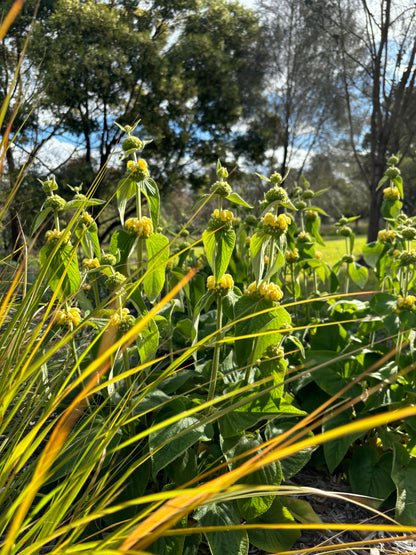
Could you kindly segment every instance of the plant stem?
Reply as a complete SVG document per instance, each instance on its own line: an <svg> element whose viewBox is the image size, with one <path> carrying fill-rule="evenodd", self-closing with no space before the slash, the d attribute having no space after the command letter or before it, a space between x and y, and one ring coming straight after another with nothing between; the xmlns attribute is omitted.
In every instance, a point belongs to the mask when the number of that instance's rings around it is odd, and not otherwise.
<svg viewBox="0 0 416 555"><path fill-rule="evenodd" d="M274 263L274 247L275 239L272 235L269 250L269 258L267 266L266 277L272 268ZM269 274L268 278L271 280L273 276Z"/></svg>
<svg viewBox="0 0 416 555"><path fill-rule="evenodd" d="M139 280L142 272L143 252L143 238L139 236L137 243L137 275ZM139 220L142 218L141 195L140 188L136 192L136 213ZM141 290L141 283L140 288Z"/></svg>
<svg viewBox="0 0 416 555"><path fill-rule="evenodd" d="M209 388L208 394L207 401L210 401L214 398L219 366L219 359L221 346L222 332L222 297L218 296L217 299L217 317L216 326L217 330L216 339L214 350L213 362L211 372Z"/></svg>

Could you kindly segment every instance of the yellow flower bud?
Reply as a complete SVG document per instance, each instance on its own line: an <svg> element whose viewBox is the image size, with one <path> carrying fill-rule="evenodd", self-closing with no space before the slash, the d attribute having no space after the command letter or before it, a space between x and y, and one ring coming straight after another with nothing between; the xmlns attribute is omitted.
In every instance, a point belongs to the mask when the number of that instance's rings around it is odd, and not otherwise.
<svg viewBox="0 0 416 555"><path fill-rule="evenodd" d="M289 250L286 253L286 258L287 262L292 264L298 261L299 259L299 252L297 248L296 247L293 251Z"/></svg>
<svg viewBox="0 0 416 555"><path fill-rule="evenodd" d="M384 189L383 190L383 194L386 200L393 200L391 201L397 200L400 198L400 194L399 189L395 186L390 186Z"/></svg>
<svg viewBox="0 0 416 555"><path fill-rule="evenodd" d="M48 243L57 243L62 237L63 243L63 244L67 244L69 242L70 238L70 232L65 232L65 230L59 231L56 229L52 230L47 231L45 235Z"/></svg>
<svg viewBox="0 0 416 555"><path fill-rule="evenodd" d="M79 325L82 319L80 309L76 307L74 307L67 309L62 309L56 314L55 321L58 325L64 326L72 330L75 327Z"/></svg>
<svg viewBox="0 0 416 555"><path fill-rule="evenodd" d="M232 276L228 274L224 274L218 282L219 283L215 283L215 277L210 275L207 279L207 288L212 291L216 291L217 295L222 296L226 295L229 291L233 289L234 283Z"/></svg>
<svg viewBox="0 0 416 555"><path fill-rule="evenodd" d="M91 270L100 266L100 264L97 258L89 259L85 258L82 262L83 266L89 270Z"/></svg>
<svg viewBox="0 0 416 555"><path fill-rule="evenodd" d="M133 235L140 237L148 238L153 232L153 225L152 220L146 217L142 217L140 220L137 218L131 218L126 221L125 224L127 231Z"/></svg>

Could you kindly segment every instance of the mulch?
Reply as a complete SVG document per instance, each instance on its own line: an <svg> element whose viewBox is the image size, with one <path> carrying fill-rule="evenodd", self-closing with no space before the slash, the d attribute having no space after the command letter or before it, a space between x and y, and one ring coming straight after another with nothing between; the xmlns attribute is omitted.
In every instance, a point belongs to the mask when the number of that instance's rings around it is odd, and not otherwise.
<svg viewBox="0 0 416 555"><path fill-rule="evenodd" d="M324 495L312 495L301 497L308 501L324 523L345 523L345 531L305 531L292 548L293 554L300 555L308 553L311 548L319 548L316 553L342 553L346 555L379 555L400 553L405 554L416 554L416 535L409 535L401 534L399 538L396 533L381 531L375 532L350 530L347 524L374 524L393 523L379 515L375 515L374 511L363 506L358 506L344 498L343 499L331 497ZM329 475L323 470L304 469L293 480L294 484L304 487L309 487L329 492L337 492L346 497L351 493L349 486L343 479L341 475ZM351 546L340 547L346 543L351 543ZM388 515L394 518L394 514Z"/></svg>

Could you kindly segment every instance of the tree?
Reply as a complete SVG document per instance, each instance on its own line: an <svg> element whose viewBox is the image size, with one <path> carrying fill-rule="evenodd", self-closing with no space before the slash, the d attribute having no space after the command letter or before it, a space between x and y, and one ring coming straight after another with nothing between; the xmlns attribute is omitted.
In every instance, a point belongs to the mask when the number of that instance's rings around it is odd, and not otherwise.
<svg viewBox="0 0 416 555"><path fill-rule="evenodd" d="M267 31L265 38L268 52L267 83L269 110L279 116L281 124L269 164L274 168L279 158L281 172L285 173L296 155L303 150L303 163L318 148L328 150L330 139L334 134L334 130L345 123L342 95L342 81L338 70L339 64L339 55L332 45L332 38L322 31L322 19L329 16L334 9L332 2L325 0L282 0L277 11L275 2L268 0L261 0L260 5L260 13Z"/></svg>
<svg viewBox="0 0 416 555"><path fill-rule="evenodd" d="M416 73L416 12L414 3L409 1L406 6L401 2L399 7L391 0L381 0L377 5L365 0L350 3L356 9L356 20L353 27L342 16L345 1L338 0L338 17L331 21L331 36L336 25L337 44L341 54L346 103L350 122L350 139L357 163L370 194L370 204L368 240L373 241L377 238L382 198L382 191L376 189L385 169L387 157L392 153L391 149L399 144L400 122L407 120L410 104L409 100L414 93ZM367 111L365 120L367 133L364 143L361 139L363 126L357 127L354 117L354 110L358 100ZM366 54L361 58L354 57L351 50L351 44L359 42ZM406 135L401 134L400 147L407 150L414 136L413 132ZM347 65L352 60L355 67L354 73L348 72ZM367 152L360 152L360 142ZM359 27L361 21L365 23Z"/></svg>
<svg viewBox="0 0 416 555"><path fill-rule="evenodd" d="M40 121L39 100L39 91L34 85L36 78L36 67L25 56L29 38L32 29L34 14L40 21L49 16L55 0L45 0L37 6L30 2L24 4L0 44L0 103L4 111L1 118L0 132L2 137L2 146L5 150L5 167L1 169L3 200L7 207L8 223L5 228L10 230L6 241L10 240L12 245L16 245L22 230L23 217L18 216L23 212L28 215L30 211L40 207L40 202L36 202L36 197L28 204L28 193L32 191L33 179L24 179L42 146L53 136L59 126L49 126L46 130ZM0 21L6 16L13 4L13 0L6 0L1 4ZM21 187L14 187L17 181ZM14 203L10 202L13 197Z"/></svg>
<svg viewBox="0 0 416 555"><path fill-rule="evenodd" d="M91 164L97 152L99 167L103 167L120 137L120 131L113 123L130 124L140 119L139 133L153 138L154 142L146 148L146 155L151 157L152 175L170 186L183 174L195 172L194 168L228 153L234 137L233 125L250 114L262 91L262 56L258 46L259 26L252 12L235 3L216 0L171 2L154 1L147 9L141 9L135 1L122 1L106 4L88 0L59 0L51 16L37 24L31 51L32 59L40 62L44 96L43 107L56 119L61 118L63 129L83 140L86 162Z"/></svg>

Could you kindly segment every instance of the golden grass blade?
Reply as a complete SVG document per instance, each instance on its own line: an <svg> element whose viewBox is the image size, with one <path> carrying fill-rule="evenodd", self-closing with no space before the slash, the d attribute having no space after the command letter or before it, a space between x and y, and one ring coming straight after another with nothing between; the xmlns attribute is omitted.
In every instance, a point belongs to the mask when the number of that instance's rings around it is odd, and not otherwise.
<svg viewBox="0 0 416 555"><path fill-rule="evenodd" d="M10 27L17 16L20 12L26 0L15 0L11 8L2 23L0 27L0 41L4 39Z"/></svg>
<svg viewBox="0 0 416 555"><path fill-rule="evenodd" d="M87 405L87 398L100 378L106 371L110 364L110 356L119 348L129 343L160 310L164 305L170 301L195 274L196 269L189 272L152 310L125 335L119 341L114 341L115 330L103 337L101 351L95 361L89 365L86 372L92 375L90 381L76 397L60 418L49 439L40 457L32 479L20 501L20 504L13 519L6 537L2 551L2 555L7 555L12 552L15 541L27 513L35 497L46 477L56 457L60 453L67 438L72 429L81 416Z"/></svg>

